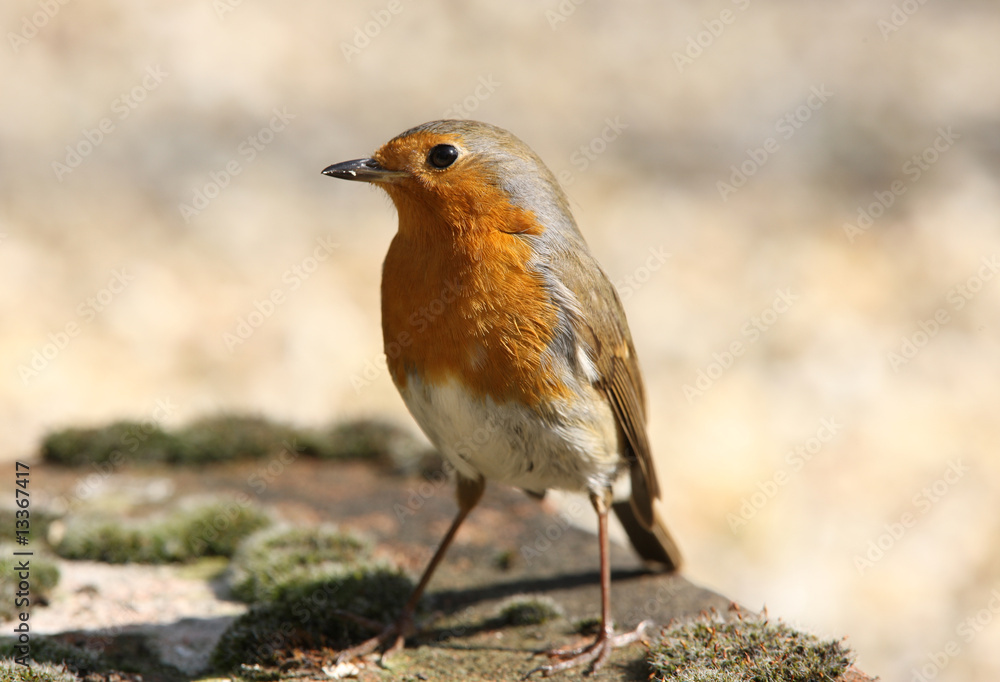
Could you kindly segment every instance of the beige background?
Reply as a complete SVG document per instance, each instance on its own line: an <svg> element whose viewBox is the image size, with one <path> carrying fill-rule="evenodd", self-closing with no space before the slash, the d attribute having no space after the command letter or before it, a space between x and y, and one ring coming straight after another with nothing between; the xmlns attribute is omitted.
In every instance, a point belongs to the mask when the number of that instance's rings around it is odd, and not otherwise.
<svg viewBox="0 0 1000 682"><path fill-rule="evenodd" d="M216 410L251 411L310 426L353 414L388 414L411 423L383 370L377 305L380 263L396 223L391 205L378 191L321 177L326 164L365 155L391 136L426 119L465 114L510 128L563 176L580 226L623 294L648 385L654 446L662 467L672 522L687 554L689 577L822 635L848 635L863 667L888 679L911 679L922 666L937 679L990 680L1000 677L1000 419L1000 279L994 276L1000 250L999 7L991 2L713 2L369 3L75 2L5 4L0 12L6 36L0 54L4 101L0 124L0 450L5 457L31 456L45 429L128 417L177 424ZM279 300L241 345L226 341L274 289ZM843 227L878 198L891 205L865 230L849 236ZM199 191L214 195L213 174L225 187L194 216L180 215ZM751 174L724 200L719 188L744 161ZM684 394L702 373L703 395Z"/></svg>

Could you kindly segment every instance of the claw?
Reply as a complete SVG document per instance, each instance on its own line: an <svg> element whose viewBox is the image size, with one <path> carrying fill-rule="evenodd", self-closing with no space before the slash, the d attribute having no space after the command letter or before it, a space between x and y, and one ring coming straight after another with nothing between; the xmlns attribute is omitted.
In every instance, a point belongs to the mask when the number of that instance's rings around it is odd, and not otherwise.
<svg viewBox="0 0 1000 682"><path fill-rule="evenodd" d="M611 653L616 648L623 647L645 638L646 631L654 625L652 621L647 620L640 623L633 631L614 636L610 630L603 630L592 643L578 647L557 649L546 653L551 658L560 659L558 663L537 667L528 672L523 679L527 679L537 672L541 672L546 677L558 672L581 665L589 664L587 674L591 674L597 671L605 664Z"/></svg>
<svg viewBox="0 0 1000 682"><path fill-rule="evenodd" d="M402 615L397 621L387 626L367 619L351 615L341 614L368 628L373 623L372 629L384 628L377 635L354 646L340 652L335 659L336 664L366 656L378 649L382 648L381 662L387 662L389 658L403 648L406 637L414 631L412 617L407 614Z"/></svg>

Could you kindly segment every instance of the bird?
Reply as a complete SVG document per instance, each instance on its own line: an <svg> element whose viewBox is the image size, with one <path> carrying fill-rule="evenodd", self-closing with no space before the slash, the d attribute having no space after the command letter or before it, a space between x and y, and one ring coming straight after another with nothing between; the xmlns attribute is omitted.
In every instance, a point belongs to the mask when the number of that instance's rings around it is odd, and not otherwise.
<svg viewBox="0 0 1000 682"><path fill-rule="evenodd" d="M427 585L464 520L481 499L487 479L540 496L550 489L587 493L598 517L601 601L600 628L592 641L582 647L549 651L552 663L534 669L546 675L581 665L594 672L605 663L613 649L642 639L649 622L632 632L615 635L611 616L608 514L613 509L642 560L665 571L677 571L682 556L662 517L661 489L648 438L645 393L637 357L620 297L588 246L573 217L566 194L539 156L508 130L483 122L460 119L430 121L407 130L382 145L372 156L329 165L321 172L328 177L373 184L388 193L398 215L398 226L382 265L381 308L384 349L390 376L415 421L455 471L458 512L397 620L373 638L342 652L338 660L361 657L381 649L384 658L403 647L405 638L415 632L414 613ZM629 480L631 491L618 500L612 490L619 478Z"/></svg>

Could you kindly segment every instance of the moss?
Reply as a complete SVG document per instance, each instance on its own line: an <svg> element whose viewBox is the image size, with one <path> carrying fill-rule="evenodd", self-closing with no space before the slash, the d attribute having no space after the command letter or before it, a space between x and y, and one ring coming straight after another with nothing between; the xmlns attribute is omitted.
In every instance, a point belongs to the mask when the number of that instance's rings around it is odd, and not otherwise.
<svg viewBox="0 0 1000 682"><path fill-rule="evenodd" d="M69 520L65 535L55 550L59 555L69 559L83 559L116 563L161 563L186 561L205 556L231 556L241 540L270 523L269 517L256 507L238 505L234 503L217 502L177 512L163 519L128 521L84 517Z"/></svg>
<svg viewBox="0 0 1000 682"><path fill-rule="evenodd" d="M749 682L770 682L777 680L792 682L818 682L838 679L853 661L853 654L837 640L822 641L812 635L797 631L783 623L748 617L725 621L717 617L705 617L687 621L665 628L659 641L650 646L648 658L655 675L650 679L682 682L739 680Z"/></svg>
<svg viewBox="0 0 1000 682"><path fill-rule="evenodd" d="M29 541L33 544L40 542L47 543L50 527L59 517L55 514L41 507L36 501L30 508L30 531L28 535ZM0 528L3 533L1 537L14 539L17 519L16 513L23 510L15 508L0 508Z"/></svg>
<svg viewBox="0 0 1000 682"><path fill-rule="evenodd" d="M274 668L264 668L258 664L248 665L244 664L235 669L235 679L247 682L274 682L281 679L286 676L285 671ZM228 680L228 678L221 678Z"/></svg>
<svg viewBox="0 0 1000 682"><path fill-rule="evenodd" d="M92 646L98 647L101 655L98 661L105 678L104 682L125 682L129 680L141 682L145 679L163 682L178 682L183 679L190 679L176 668L160 660L160 653L150 644L150 635L138 632L123 632L110 637L89 635L83 632L80 636ZM87 682L97 682L88 675Z"/></svg>
<svg viewBox="0 0 1000 682"><path fill-rule="evenodd" d="M277 527L259 531L242 543L231 564L228 581L234 596L246 602L276 600L283 594L304 584L341 574L345 565L367 559L371 552L370 544L358 537L329 525L323 525L316 527Z"/></svg>
<svg viewBox="0 0 1000 682"><path fill-rule="evenodd" d="M563 616L563 611L555 601L549 597L539 596L518 595L510 598L500 605L495 622L505 625L517 626L530 625L540 625Z"/></svg>
<svg viewBox="0 0 1000 682"><path fill-rule="evenodd" d="M117 466L128 461L163 462L170 461L176 446L175 438L165 432L153 422L120 421L102 428L70 428L47 434L41 445L41 455L43 460L50 463L73 466L95 463L99 464L110 463Z"/></svg>
<svg viewBox="0 0 1000 682"><path fill-rule="evenodd" d="M575 621L573 629L575 633L585 636L591 636L600 633L601 619L599 616L589 616Z"/></svg>
<svg viewBox="0 0 1000 682"><path fill-rule="evenodd" d="M54 664L60 668L66 670L69 675L75 675L82 677L101 671L105 668L98 656L88 650L47 637L33 636L31 640L30 659L36 663ZM11 639L4 639L0 644L0 657L5 660L12 659L19 654L15 648L16 643Z"/></svg>
<svg viewBox="0 0 1000 682"><path fill-rule="evenodd" d="M176 434L176 449L170 462L181 464L197 464L226 461L264 458L293 447L299 433L293 428L258 416L220 415L198 420Z"/></svg>
<svg viewBox="0 0 1000 682"><path fill-rule="evenodd" d="M0 664L0 682L75 682L79 679L63 666L58 666L47 663L36 663L29 666L23 666L15 663L14 659L1 659Z"/></svg>
<svg viewBox="0 0 1000 682"><path fill-rule="evenodd" d="M305 434L300 443L306 452L321 459L338 460L369 460L407 470L417 470L428 452L428 447L414 436L411 431L389 421L377 419L361 419L336 423L327 430Z"/></svg>
<svg viewBox="0 0 1000 682"><path fill-rule="evenodd" d="M58 565L50 558L37 552L32 556L28 557L12 555L16 548L12 545L0 545L0 618L6 620L14 618L23 609L15 605L15 594L18 590L19 578L14 569L23 560L29 561L30 602L28 608L47 603L52 591L59 581L60 575Z"/></svg>
<svg viewBox="0 0 1000 682"><path fill-rule="evenodd" d="M208 582L224 579L232 560L228 557L214 556L197 558L178 567L175 574L179 577L189 580Z"/></svg>
<svg viewBox="0 0 1000 682"><path fill-rule="evenodd" d="M233 503L217 502L177 513L167 524L174 528L183 548L185 559L206 556L232 556L241 542L254 533L272 523L270 517L258 507Z"/></svg>
<svg viewBox="0 0 1000 682"><path fill-rule="evenodd" d="M161 682L179 682L190 678L172 666L160 662L158 654L151 648L146 635L137 633L123 633L112 636L78 632L55 636L32 636L29 658L33 665L41 668L41 664L52 664L65 671L68 677L60 678L60 682L76 679L88 682L141 682L145 679ZM0 641L0 658L9 659L19 655L11 638Z"/></svg>
<svg viewBox="0 0 1000 682"><path fill-rule="evenodd" d="M517 553L511 549L506 549L497 552L493 559L493 564L498 570L507 571L514 567L518 557Z"/></svg>
<svg viewBox="0 0 1000 682"><path fill-rule="evenodd" d="M90 463L120 465L128 462L145 463L198 464L245 459L260 459L276 453L295 441L298 435L294 428L256 416L222 414L201 419L176 432L166 432L153 422L120 421L101 428L69 428L51 433L44 438L41 447L43 461L70 466L77 466Z"/></svg>
<svg viewBox="0 0 1000 682"><path fill-rule="evenodd" d="M212 664L222 670L233 670L242 665L272 665L280 663L299 649L315 649L325 647L340 650L373 634L355 622L340 615L337 611L345 611L379 622L389 622L395 617L413 589L413 584L400 570L383 565L360 565L343 569L339 575L288 586L278 601L258 603L248 612L234 621L221 637L212 656Z"/></svg>
<svg viewBox="0 0 1000 682"><path fill-rule="evenodd" d="M43 461L69 466L92 464L119 466L126 463L158 463L194 465L216 462L266 458L290 448L307 456L331 460L371 460L411 472L438 460L432 451L407 429L384 420L368 419L339 422L326 429L299 429L258 416L223 414L204 418L178 430L166 432L153 422L120 421L101 428L69 428L49 433L40 445Z"/></svg>
<svg viewBox="0 0 1000 682"><path fill-rule="evenodd" d="M148 528L134 525L127 526L118 521L84 519L71 522L68 530L63 539L56 548L57 553L68 559L81 559L114 563L168 561L162 535Z"/></svg>

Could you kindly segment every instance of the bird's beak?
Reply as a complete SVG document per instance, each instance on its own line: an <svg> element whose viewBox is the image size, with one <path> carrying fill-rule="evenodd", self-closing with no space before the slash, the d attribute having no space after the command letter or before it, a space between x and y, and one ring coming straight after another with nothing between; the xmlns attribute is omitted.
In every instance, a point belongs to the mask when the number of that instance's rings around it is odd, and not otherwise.
<svg viewBox="0 0 1000 682"><path fill-rule="evenodd" d="M388 183L405 176L406 172L389 170L381 166L375 159L367 158L342 162L325 168L322 173L328 176L348 180L378 183Z"/></svg>

